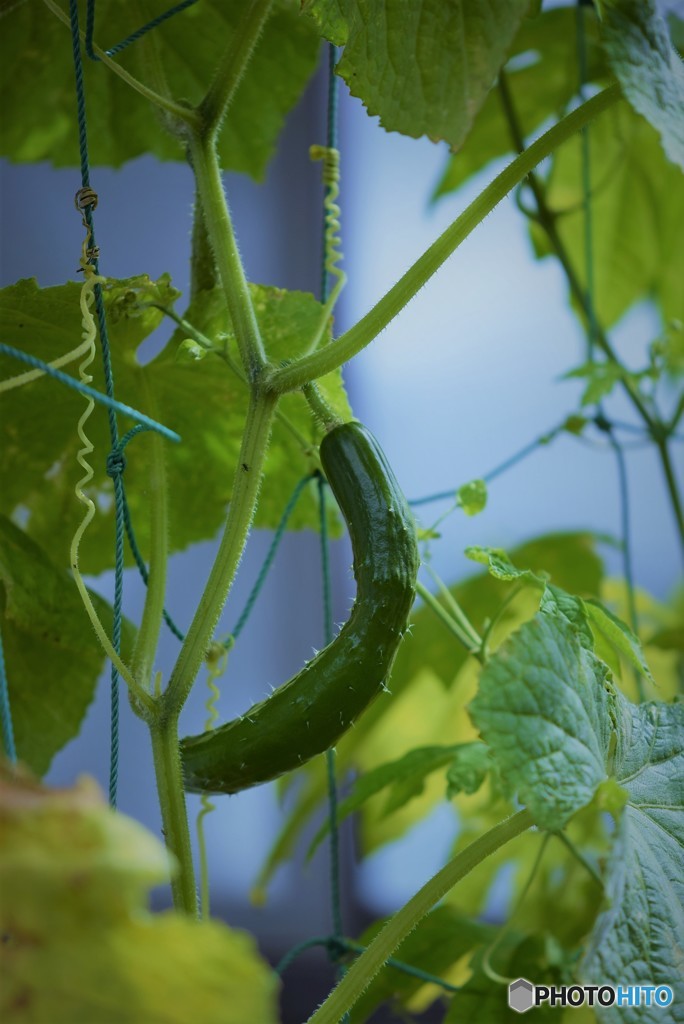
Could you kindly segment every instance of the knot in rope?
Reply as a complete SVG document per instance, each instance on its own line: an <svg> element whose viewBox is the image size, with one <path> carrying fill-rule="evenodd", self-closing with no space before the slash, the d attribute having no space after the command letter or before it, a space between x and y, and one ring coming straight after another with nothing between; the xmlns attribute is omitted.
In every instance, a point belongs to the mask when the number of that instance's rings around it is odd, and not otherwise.
<svg viewBox="0 0 684 1024"><path fill-rule="evenodd" d="M106 474L113 479L121 476L125 470L126 466L126 458L121 447L115 447L108 453L106 461Z"/></svg>
<svg viewBox="0 0 684 1024"><path fill-rule="evenodd" d="M77 210L84 212L90 208L91 213L98 205L98 196L94 189L89 186L84 186L76 192L74 201Z"/></svg>
<svg viewBox="0 0 684 1024"><path fill-rule="evenodd" d="M346 943L341 939L332 935L325 939L322 944L326 950L330 961L334 964L338 964L348 957L349 949Z"/></svg>

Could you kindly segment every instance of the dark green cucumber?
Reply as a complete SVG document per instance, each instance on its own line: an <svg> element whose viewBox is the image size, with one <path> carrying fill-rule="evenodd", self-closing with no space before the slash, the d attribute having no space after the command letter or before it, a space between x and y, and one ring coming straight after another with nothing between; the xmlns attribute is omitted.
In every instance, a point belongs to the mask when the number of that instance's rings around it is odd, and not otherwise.
<svg viewBox="0 0 684 1024"><path fill-rule="evenodd" d="M349 618L335 639L298 673L263 702L256 704L242 717L201 735L184 738L181 749L185 786L191 792L233 793L271 780L299 766L333 746L386 685L390 670L409 618L419 560L412 515L381 448L369 431L356 421L336 427L327 434L319 447L323 469L348 527L353 550L357 594Z"/></svg>

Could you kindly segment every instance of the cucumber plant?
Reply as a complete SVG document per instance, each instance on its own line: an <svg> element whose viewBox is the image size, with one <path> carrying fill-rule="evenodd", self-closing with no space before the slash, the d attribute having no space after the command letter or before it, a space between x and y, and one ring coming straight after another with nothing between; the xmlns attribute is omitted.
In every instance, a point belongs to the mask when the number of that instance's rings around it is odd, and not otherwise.
<svg viewBox="0 0 684 1024"><path fill-rule="evenodd" d="M185 793L229 794L296 772L293 807L257 881L260 891L328 795L334 841L337 819L356 812L367 853L401 834L446 799L459 813L453 856L391 918L358 937L344 935L340 921L323 945L348 968L310 1022L367 1021L387 1001L406 1019L433 1005L435 1019L513 1020L507 982L523 977L543 986L575 986L597 1020L680 1020L684 1001L676 942L684 917L680 872L684 717L678 698L684 645L677 610L637 592L630 556L623 428L653 447L681 547L684 523L673 451L681 435L684 101L680 56L681 18L661 15L652 1L610 0L547 9L529 0L344 1L314 0L187 0L178 4L22 0L2 5L3 154L12 160L81 165L81 280L46 289L27 279L3 289L1 358L3 513L0 523L3 766L0 781L3 1020L275 1022L277 982L251 939L209 918L207 866L202 862L200 913ZM606 439L622 480L624 586L605 579L591 531L537 537L510 552L470 544L478 572L448 588L431 566L440 521L415 520L376 439L352 416L340 369L371 344L497 205L513 192L539 258L556 258L586 339L586 360L569 374L587 382L580 405L538 441ZM455 190L498 157L511 159L365 316L334 338L334 306L342 289L338 155L332 138L311 152L324 163L325 272L336 281L320 298L247 281L222 180L223 169L262 176L286 116L313 73L323 45L338 78L391 131L444 144L450 152L435 198ZM311 662L243 717L182 740L181 714L206 662L212 686L228 650L217 629L252 527L276 528L294 480L324 478L336 499L353 546L357 598L345 626ZM190 255L192 285L181 315L169 277L109 278L96 244L97 196L89 184L89 164L119 165L142 154L188 162L196 189ZM120 682L149 733L166 850L126 816L106 807L90 782L55 791L38 782L56 752L78 733L106 654L113 666L111 804L116 798L116 699ZM221 531L216 557L186 634L166 610L168 556ZM642 301L649 301L661 323L637 370L621 356L617 321ZM140 622L128 622L120 601L124 564L138 567L147 588ZM451 491L449 510L476 514L488 500L485 478ZM295 526L320 527L319 484L299 487ZM170 879L175 913L151 916L143 907L146 888ZM178 327L166 348L143 366L137 348L165 320ZM493 924L486 916L492 882L500 871L509 878L508 911ZM168 679L155 667L165 621L181 643ZM115 569L113 604L88 589L83 577ZM618 986L641 986L635 1007L616 1005ZM99 370L91 360L96 323L103 357Z"/></svg>

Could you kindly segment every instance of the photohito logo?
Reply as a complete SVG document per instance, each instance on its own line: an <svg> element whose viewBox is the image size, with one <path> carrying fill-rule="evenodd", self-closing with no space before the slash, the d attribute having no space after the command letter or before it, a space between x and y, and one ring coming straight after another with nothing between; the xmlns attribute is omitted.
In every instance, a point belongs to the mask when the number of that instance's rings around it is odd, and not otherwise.
<svg viewBox="0 0 684 1024"><path fill-rule="evenodd" d="M665 1008L673 1002L673 991L669 985L618 985L618 987L593 985L550 986L536 985L523 977L509 984L508 1003L510 1008L520 1014L545 1003L552 1007L575 1008L586 1005L608 1007L631 1007L644 1006Z"/></svg>

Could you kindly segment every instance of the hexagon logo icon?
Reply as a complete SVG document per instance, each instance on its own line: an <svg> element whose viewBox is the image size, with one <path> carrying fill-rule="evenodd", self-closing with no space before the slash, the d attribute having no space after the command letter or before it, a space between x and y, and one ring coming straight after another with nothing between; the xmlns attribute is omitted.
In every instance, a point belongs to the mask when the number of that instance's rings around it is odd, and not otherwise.
<svg viewBox="0 0 684 1024"><path fill-rule="evenodd" d="M523 1013L532 1008L534 1004L534 986L526 979L520 978L509 985L508 1000L508 1004L510 1008L519 1013Z"/></svg>

